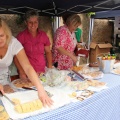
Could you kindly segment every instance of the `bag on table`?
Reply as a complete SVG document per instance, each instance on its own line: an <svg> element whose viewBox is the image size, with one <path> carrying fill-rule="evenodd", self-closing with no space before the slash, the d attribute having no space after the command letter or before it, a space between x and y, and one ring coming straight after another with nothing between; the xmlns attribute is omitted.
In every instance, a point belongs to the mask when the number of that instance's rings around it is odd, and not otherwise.
<svg viewBox="0 0 120 120"><path fill-rule="evenodd" d="M89 51L86 46L85 43L79 43L81 44L77 46L75 52L76 56L78 56L80 54L85 55L86 59L89 55ZM83 47L78 47L81 46Z"/></svg>

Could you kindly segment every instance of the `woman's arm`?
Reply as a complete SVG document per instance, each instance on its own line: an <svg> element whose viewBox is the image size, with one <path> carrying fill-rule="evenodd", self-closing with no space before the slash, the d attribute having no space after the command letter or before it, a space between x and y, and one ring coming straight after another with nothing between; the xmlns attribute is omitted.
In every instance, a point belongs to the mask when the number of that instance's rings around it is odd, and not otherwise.
<svg viewBox="0 0 120 120"><path fill-rule="evenodd" d="M14 60L13 58L14 63L18 70L19 76L21 79L26 79L27 77L25 73L18 60L16 56L14 56Z"/></svg>
<svg viewBox="0 0 120 120"><path fill-rule="evenodd" d="M45 50L47 62L47 66L48 68L52 68L52 53L50 49L50 46L45 46Z"/></svg>
<svg viewBox="0 0 120 120"><path fill-rule="evenodd" d="M57 49L60 54L69 56L74 62L75 64L77 61L77 57L72 53L64 49L63 47L61 47L57 48Z"/></svg>
<svg viewBox="0 0 120 120"><path fill-rule="evenodd" d="M46 105L50 106L52 104L52 100L49 98L44 89L39 79L37 74L31 65L25 53L24 49L20 50L20 51L16 56L20 64L24 70L26 74L31 81L36 87L38 91L38 95L42 102L44 106Z"/></svg>

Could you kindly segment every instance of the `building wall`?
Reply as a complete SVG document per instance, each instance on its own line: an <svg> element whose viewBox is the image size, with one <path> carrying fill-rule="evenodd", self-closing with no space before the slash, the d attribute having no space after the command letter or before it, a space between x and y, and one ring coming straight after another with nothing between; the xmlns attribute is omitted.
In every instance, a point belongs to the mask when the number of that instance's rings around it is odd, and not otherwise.
<svg viewBox="0 0 120 120"><path fill-rule="evenodd" d="M114 34L113 31L113 25L108 21L110 20L102 19L95 19L94 22L93 33L92 37L92 41L101 42L107 42L111 43L112 39L112 35Z"/></svg>
<svg viewBox="0 0 120 120"><path fill-rule="evenodd" d="M7 23L11 29L13 34L13 36L15 36L16 37L19 32L24 30L26 27L24 22L22 18L18 15L11 15L7 14L4 14L0 15L0 17L4 19ZM52 38L53 36L51 18L49 17L40 16L40 23L39 28L47 33L48 36L50 40L51 44L52 44L53 39Z"/></svg>

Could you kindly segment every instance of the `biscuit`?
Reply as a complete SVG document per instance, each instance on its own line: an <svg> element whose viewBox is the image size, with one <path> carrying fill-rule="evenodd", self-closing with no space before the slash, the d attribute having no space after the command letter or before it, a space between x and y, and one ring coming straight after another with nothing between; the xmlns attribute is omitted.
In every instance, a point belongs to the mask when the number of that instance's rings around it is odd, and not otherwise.
<svg viewBox="0 0 120 120"><path fill-rule="evenodd" d="M16 105L14 109L17 111L15 112L22 113L26 113L38 110L42 108L42 102L38 99L36 100L35 100L21 104Z"/></svg>
<svg viewBox="0 0 120 120"><path fill-rule="evenodd" d="M0 105L0 111L1 113L4 109L4 107Z"/></svg>
<svg viewBox="0 0 120 120"><path fill-rule="evenodd" d="M13 98L12 101L13 101L15 105L20 104L20 100L16 98Z"/></svg>

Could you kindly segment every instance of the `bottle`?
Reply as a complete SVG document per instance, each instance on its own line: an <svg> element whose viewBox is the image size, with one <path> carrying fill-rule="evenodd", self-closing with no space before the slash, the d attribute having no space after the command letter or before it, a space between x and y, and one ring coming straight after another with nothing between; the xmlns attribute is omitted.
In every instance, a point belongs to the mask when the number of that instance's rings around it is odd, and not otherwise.
<svg viewBox="0 0 120 120"><path fill-rule="evenodd" d="M116 55L114 53L112 56L112 59L116 59Z"/></svg>
<svg viewBox="0 0 120 120"><path fill-rule="evenodd" d="M111 55L109 53L107 57L109 61L111 59Z"/></svg>

